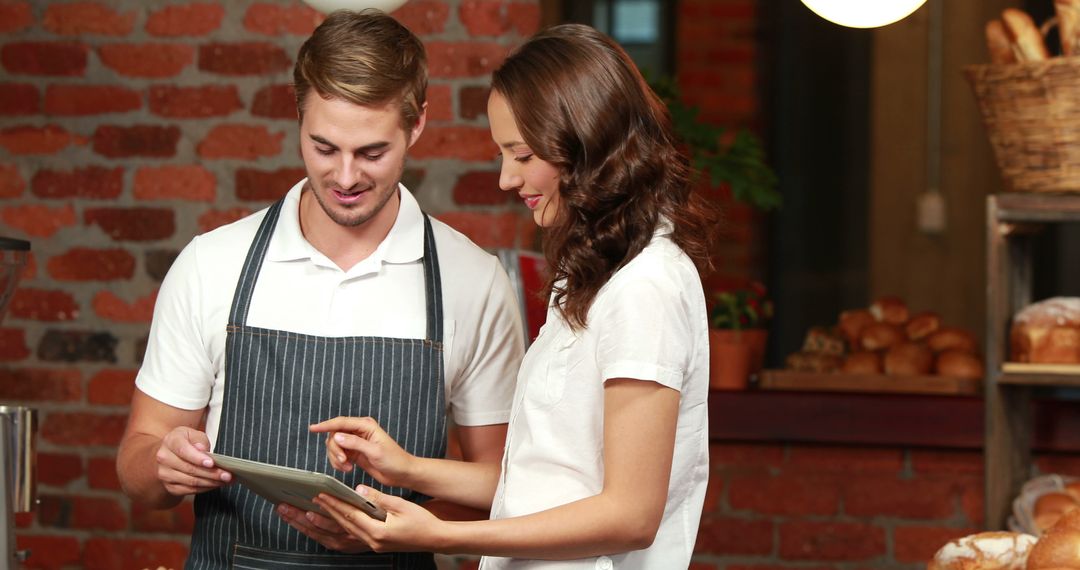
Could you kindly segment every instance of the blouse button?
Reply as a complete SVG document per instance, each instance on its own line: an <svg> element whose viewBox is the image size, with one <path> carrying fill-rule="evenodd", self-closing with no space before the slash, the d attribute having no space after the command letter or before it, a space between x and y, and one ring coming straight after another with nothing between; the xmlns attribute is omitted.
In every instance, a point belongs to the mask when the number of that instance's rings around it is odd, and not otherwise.
<svg viewBox="0 0 1080 570"><path fill-rule="evenodd" d="M613 568L613 564L610 558L606 556L602 556L597 559L595 566L599 570L610 570Z"/></svg>

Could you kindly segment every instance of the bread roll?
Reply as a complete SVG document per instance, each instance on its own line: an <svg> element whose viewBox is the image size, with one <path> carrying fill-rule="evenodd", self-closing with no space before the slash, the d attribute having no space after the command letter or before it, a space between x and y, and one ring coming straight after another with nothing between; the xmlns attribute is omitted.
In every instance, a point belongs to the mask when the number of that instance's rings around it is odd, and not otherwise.
<svg viewBox="0 0 1080 570"><path fill-rule="evenodd" d="M841 363L841 357L835 355L810 352L797 352L789 355L786 360L787 369L809 372L832 372L837 370Z"/></svg>
<svg viewBox="0 0 1080 570"><path fill-rule="evenodd" d="M1056 14L1058 19L1058 28L1062 51L1062 55L1069 56L1077 53L1077 43L1080 38L1077 37L1080 32L1080 0L1054 0Z"/></svg>
<svg viewBox="0 0 1080 570"><path fill-rule="evenodd" d="M1064 491L1069 494L1080 503L1080 481L1071 481L1073 482L1066 483Z"/></svg>
<svg viewBox="0 0 1080 570"><path fill-rule="evenodd" d="M860 345L863 350L879 350L886 349L894 345L906 340L906 336L898 326L881 322L876 322L863 328L860 337Z"/></svg>
<svg viewBox="0 0 1080 570"><path fill-rule="evenodd" d="M941 323L939 315L933 312L923 312L911 318L905 326L905 331L909 340L919 340L924 338L937 331L940 327Z"/></svg>
<svg viewBox="0 0 1080 570"><path fill-rule="evenodd" d="M927 570L1023 570L1028 562L1028 558L1037 539L1032 535L1008 532L984 532L967 536L951 541L940 548L928 564Z"/></svg>
<svg viewBox="0 0 1080 570"><path fill-rule="evenodd" d="M1066 364L1080 364L1080 298L1064 297L1056 297L1032 304L1020 311L1014 318L1010 333L1010 344L1011 360L1019 362Z"/></svg>
<svg viewBox="0 0 1080 570"><path fill-rule="evenodd" d="M889 296L878 298L868 309L877 322L883 322L895 325L902 325L907 321L909 316L908 309L905 303L897 297Z"/></svg>
<svg viewBox="0 0 1080 570"><path fill-rule="evenodd" d="M1018 61L1045 61L1049 56L1038 28L1028 14L1022 10L1014 8L1006 8L1001 15L1007 33L1017 55Z"/></svg>
<svg viewBox="0 0 1080 570"><path fill-rule="evenodd" d="M883 363L884 373L892 375L921 375L930 373L933 362L933 353L922 344L910 342L904 342L891 346L884 356Z"/></svg>
<svg viewBox="0 0 1080 570"><path fill-rule="evenodd" d="M845 341L837 334L822 327L813 327L808 331L804 340L802 352L813 352L840 356L844 354L845 350Z"/></svg>
<svg viewBox="0 0 1080 570"><path fill-rule="evenodd" d="M849 347L853 350L859 349L860 345L859 340L863 329L876 321L868 310L859 309L857 310L850 310L841 312L838 323L838 328L843 337L847 340Z"/></svg>
<svg viewBox="0 0 1080 570"><path fill-rule="evenodd" d="M995 64L1004 64L1015 63L1017 60L1007 33L1003 24L1000 20L994 19L987 23L985 29L985 35L991 62Z"/></svg>
<svg viewBox="0 0 1080 570"><path fill-rule="evenodd" d="M1062 529L1068 529L1080 531L1080 509L1073 509L1061 515L1055 524L1051 527L1051 531L1057 532L1055 531Z"/></svg>
<svg viewBox="0 0 1080 570"><path fill-rule="evenodd" d="M1050 492L1037 497L1032 510L1032 516L1038 530L1044 531L1054 526L1062 515L1080 507L1076 500L1070 494L1063 492Z"/></svg>
<svg viewBox="0 0 1080 570"><path fill-rule="evenodd" d="M938 354L935 363L935 373L939 375L960 378L980 379L984 377L984 368L981 359L969 352L955 349L948 349Z"/></svg>
<svg viewBox="0 0 1080 570"><path fill-rule="evenodd" d="M1055 527L1044 534L1030 550L1027 563L1027 570L1049 570L1053 568L1080 568L1080 531L1072 528L1059 528Z"/></svg>
<svg viewBox="0 0 1080 570"><path fill-rule="evenodd" d="M935 352L941 352L947 350L954 349L972 353L977 353L977 343L974 335L965 330L954 327L944 327L927 337L926 341L929 348Z"/></svg>
<svg viewBox="0 0 1080 570"><path fill-rule="evenodd" d="M861 351L849 354L846 358L840 370L846 373L871 374L878 374L882 372L882 358L877 352Z"/></svg>

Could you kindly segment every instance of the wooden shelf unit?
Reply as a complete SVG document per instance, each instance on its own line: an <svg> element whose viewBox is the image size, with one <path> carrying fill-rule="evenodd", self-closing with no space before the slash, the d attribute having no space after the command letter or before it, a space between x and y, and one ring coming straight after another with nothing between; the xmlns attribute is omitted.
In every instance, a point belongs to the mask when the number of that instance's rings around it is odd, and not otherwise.
<svg viewBox="0 0 1080 570"><path fill-rule="evenodd" d="M1032 408L1031 395L1033 388L1041 386L1080 386L1080 374L1063 373L1002 371L1007 352L1008 328L1012 315L1032 302L1032 235L1049 224L1080 222L1080 195L1007 193L987 196L987 296L986 373L984 395L985 523L991 529L1003 529L1011 509L1011 502L1031 473Z"/></svg>

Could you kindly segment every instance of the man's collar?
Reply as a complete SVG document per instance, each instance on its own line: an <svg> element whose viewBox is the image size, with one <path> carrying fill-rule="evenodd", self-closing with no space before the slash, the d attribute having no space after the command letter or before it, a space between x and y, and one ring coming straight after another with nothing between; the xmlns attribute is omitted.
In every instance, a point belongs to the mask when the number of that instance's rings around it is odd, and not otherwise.
<svg viewBox="0 0 1080 570"><path fill-rule="evenodd" d="M423 214L414 196L403 185L399 184L400 205L397 217L387 236L373 255L382 254L382 262L399 264L410 263L423 258L424 230ZM306 178L295 185L286 195L274 235L268 247L267 261L291 261L303 259L326 259L303 236L299 221L299 209L300 197L307 182Z"/></svg>

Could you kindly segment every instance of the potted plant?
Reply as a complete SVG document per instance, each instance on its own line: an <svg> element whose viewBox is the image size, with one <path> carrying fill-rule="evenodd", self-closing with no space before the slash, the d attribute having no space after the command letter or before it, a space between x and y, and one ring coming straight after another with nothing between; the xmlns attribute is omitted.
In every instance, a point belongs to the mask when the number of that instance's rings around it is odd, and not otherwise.
<svg viewBox="0 0 1080 570"><path fill-rule="evenodd" d="M750 374L762 369L767 335L767 325L773 314L773 305L761 283L755 282L744 288L718 291L715 295L709 317L710 323L710 387L717 389L741 389L746 387Z"/></svg>
<svg viewBox="0 0 1080 570"><path fill-rule="evenodd" d="M699 116L700 110L681 101L678 89L673 79L664 77L650 81L650 87L663 100L672 116L673 129L686 146L695 171L708 176L709 183L714 187L726 185L730 188L733 199L762 211L768 211L782 206L782 197L777 189L778 177L765 160L765 153L760 138L750 130L739 129L732 133L724 127L702 121Z"/></svg>

